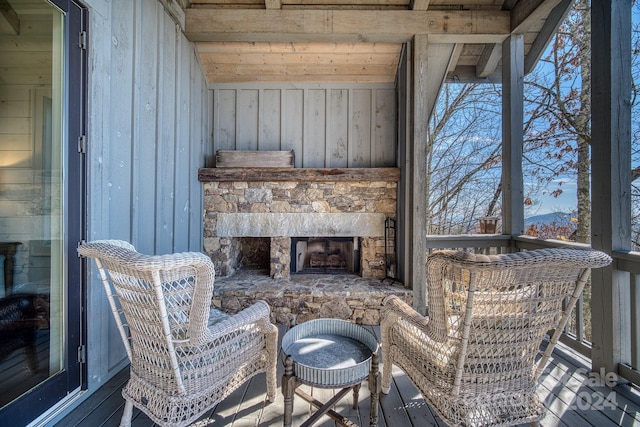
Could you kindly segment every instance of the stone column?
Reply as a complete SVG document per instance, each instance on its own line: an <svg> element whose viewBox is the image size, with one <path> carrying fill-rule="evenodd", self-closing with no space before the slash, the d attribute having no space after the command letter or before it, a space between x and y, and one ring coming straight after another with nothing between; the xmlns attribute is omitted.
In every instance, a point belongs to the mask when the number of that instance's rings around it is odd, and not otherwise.
<svg viewBox="0 0 640 427"><path fill-rule="evenodd" d="M290 277L291 237L272 237L270 247L270 277L275 279L286 278Z"/></svg>

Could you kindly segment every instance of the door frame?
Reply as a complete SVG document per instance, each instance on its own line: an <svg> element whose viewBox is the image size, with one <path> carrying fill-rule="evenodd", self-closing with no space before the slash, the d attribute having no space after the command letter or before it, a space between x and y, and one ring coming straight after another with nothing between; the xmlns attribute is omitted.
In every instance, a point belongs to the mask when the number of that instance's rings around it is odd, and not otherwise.
<svg viewBox="0 0 640 427"><path fill-rule="evenodd" d="M86 342L85 312L86 302L86 284L84 278L83 263L75 250L86 234L86 170L84 150L82 142L86 131L87 91L87 24L88 12L85 6L73 0L47 0L54 6L60 9L64 14L64 85L63 106L64 110L63 139L67 151L63 166L65 174L63 197L65 205L65 223L64 244L66 261L64 291L66 312L62 314L65 320L64 349L65 353L63 369L55 374L0 410L0 419L9 419L16 425L27 425L43 415L75 390L86 389L86 359L84 343Z"/></svg>

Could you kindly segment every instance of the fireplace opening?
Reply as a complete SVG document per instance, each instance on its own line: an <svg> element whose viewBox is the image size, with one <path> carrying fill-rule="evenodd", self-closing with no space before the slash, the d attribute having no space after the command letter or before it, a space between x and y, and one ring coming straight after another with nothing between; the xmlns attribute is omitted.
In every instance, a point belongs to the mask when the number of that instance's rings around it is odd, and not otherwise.
<svg viewBox="0 0 640 427"><path fill-rule="evenodd" d="M239 245L237 259L238 268L269 270L270 256L270 238L252 237L244 237L239 239L238 238Z"/></svg>
<svg viewBox="0 0 640 427"><path fill-rule="evenodd" d="M360 269L360 260L359 251L360 245L359 238L355 237L299 237L291 239L291 273L298 273L339 274L359 273Z"/></svg>

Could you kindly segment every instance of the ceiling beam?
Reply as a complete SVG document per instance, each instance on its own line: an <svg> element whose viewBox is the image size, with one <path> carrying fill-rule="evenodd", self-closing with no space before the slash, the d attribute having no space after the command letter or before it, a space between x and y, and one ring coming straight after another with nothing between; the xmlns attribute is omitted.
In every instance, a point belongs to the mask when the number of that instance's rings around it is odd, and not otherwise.
<svg viewBox="0 0 640 427"><path fill-rule="evenodd" d="M446 73L448 74L454 71L464 47L464 44L455 44L455 45L448 64Z"/></svg>
<svg viewBox="0 0 640 427"><path fill-rule="evenodd" d="M502 70L501 65L497 67L494 73L480 79L476 74L476 67L472 65L465 65L461 66L457 66L447 77L445 81L448 83L502 83Z"/></svg>
<svg viewBox="0 0 640 427"><path fill-rule="evenodd" d="M292 9L267 10L253 9L186 9L186 23L185 34L190 41L262 41L285 42L295 41L346 42L392 42L403 43L411 40L415 34L428 34L430 43L501 43L510 32L510 11L390 11L368 10L314 10Z"/></svg>
<svg viewBox="0 0 640 427"><path fill-rule="evenodd" d="M525 74L529 73L535 66L538 62L558 28L568 14L574 0L562 0L551 12L526 55L524 64L525 68Z"/></svg>
<svg viewBox="0 0 640 427"><path fill-rule="evenodd" d="M545 19L551 12L562 0L520 0L515 5L511 11L511 32L514 34L522 34L526 32L541 21Z"/></svg>
<svg viewBox="0 0 640 427"><path fill-rule="evenodd" d="M0 34L7 34L18 35L20 31L20 22L17 14L13 7L9 4L7 0L0 0Z"/></svg>
<svg viewBox="0 0 640 427"><path fill-rule="evenodd" d="M446 79L447 71L454 55L456 48L455 44L437 44L429 43L426 48L426 54L423 58L426 78L425 79L426 84L425 105L426 117L430 117L433 113L437 99L439 95L441 87Z"/></svg>
<svg viewBox="0 0 640 427"><path fill-rule="evenodd" d="M410 3L410 9L413 10L427 10L430 2L430 0L411 0Z"/></svg>
<svg viewBox="0 0 640 427"><path fill-rule="evenodd" d="M265 0L265 5L266 9L281 9L282 7L282 1L280 0Z"/></svg>
<svg viewBox="0 0 640 427"><path fill-rule="evenodd" d="M164 7L167 12L173 19L177 24L179 24L181 29L185 29L185 17L183 8L181 4L178 0L160 0L160 2Z"/></svg>
<svg viewBox="0 0 640 427"><path fill-rule="evenodd" d="M502 54L502 44L486 44L476 66L476 76L482 78L487 77L495 72L500 61Z"/></svg>

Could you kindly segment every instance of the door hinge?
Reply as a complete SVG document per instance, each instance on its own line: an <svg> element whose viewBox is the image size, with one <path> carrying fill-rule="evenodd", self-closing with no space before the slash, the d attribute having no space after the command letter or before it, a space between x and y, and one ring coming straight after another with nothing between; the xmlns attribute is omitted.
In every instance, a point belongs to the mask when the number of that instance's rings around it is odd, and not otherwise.
<svg viewBox="0 0 640 427"><path fill-rule="evenodd" d="M86 152L86 139L85 135L81 135L78 139L78 152L82 154L85 154Z"/></svg>
<svg viewBox="0 0 640 427"><path fill-rule="evenodd" d="M81 31L79 34L79 46L81 49L86 50L87 46L87 32L85 31Z"/></svg>
<svg viewBox="0 0 640 427"><path fill-rule="evenodd" d="M84 345L82 345L78 347L78 363L84 364L85 362L86 364L86 346Z"/></svg>
<svg viewBox="0 0 640 427"><path fill-rule="evenodd" d="M86 243L87 242L83 239L79 241L76 247L77 249L82 245ZM76 251L78 258L82 258L82 255L77 251Z"/></svg>

